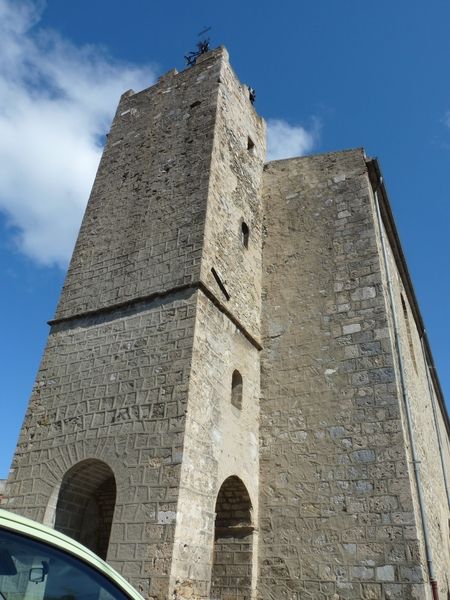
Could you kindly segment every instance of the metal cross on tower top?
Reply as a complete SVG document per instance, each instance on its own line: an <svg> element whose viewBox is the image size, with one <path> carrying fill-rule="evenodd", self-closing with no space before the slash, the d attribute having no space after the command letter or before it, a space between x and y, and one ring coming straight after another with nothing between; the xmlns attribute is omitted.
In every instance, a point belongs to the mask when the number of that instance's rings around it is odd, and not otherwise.
<svg viewBox="0 0 450 600"><path fill-rule="evenodd" d="M199 41L196 45L198 50L191 51L184 57L188 66L193 66L199 56L209 51L210 47L210 38L205 38ZM198 35L199 37L203 35L209 31L212 27L205 27Z"/></svg>

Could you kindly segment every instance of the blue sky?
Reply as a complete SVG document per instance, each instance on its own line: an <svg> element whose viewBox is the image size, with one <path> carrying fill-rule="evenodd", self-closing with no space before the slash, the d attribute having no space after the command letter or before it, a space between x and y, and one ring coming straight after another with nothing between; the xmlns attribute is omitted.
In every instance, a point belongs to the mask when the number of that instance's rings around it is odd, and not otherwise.
<svg viewBox="0 0 450 600"><path fill-rule="evenodd" d="M302 0L239 2L136 0L91 0L34 2L0 0L0 241L1 395L0 478L6 477L20 427L48 332L46 321L53 316L66 267L101 152L101 144L121 92L129 88L141 89L172 68L183 69L183 56L196 45L198 31L209 25L212 45L226 45L239 78L257 89L256 110L269 121L271 155L280 158L281 139L291 155L364 146L367 153L380 159L401 238L446 396L450 397L449 349L450 329L450 232L450 45L449 41L450 7L449 1L386 0L370 3L359 0Z"/></svg>

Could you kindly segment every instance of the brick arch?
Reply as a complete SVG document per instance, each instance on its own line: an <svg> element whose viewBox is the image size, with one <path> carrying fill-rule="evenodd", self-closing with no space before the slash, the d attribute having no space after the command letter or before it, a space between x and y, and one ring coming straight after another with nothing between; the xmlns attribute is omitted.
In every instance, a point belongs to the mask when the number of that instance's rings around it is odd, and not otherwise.
<svg viewBox="0 0 450 600"><path fill-rule="evenodd" d="M95 459L86 459L78 463L68 470L62 480L57 500L54 525L55 529L75 539L89 548L102 558L106 560L117 493L115 477L109 466L102 461Z"/></svg>
<svg viewBox="0 0 450 600"><path fill-rule="evenodd" d="M253 537L252 506L249 494L243 482L236 476L230 476L223 482L217 497L215 509L216 516L215 521L214 548L210 598L214 600L249 600L251 596L252 582Z"/></svg>

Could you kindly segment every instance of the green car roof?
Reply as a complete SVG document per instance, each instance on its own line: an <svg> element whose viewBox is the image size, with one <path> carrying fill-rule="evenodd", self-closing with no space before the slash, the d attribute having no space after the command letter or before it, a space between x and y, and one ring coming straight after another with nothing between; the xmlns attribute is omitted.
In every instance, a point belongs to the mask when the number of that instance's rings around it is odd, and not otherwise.
<svg viewBox="0 0 450 600"><path fill-rule="evenodd" d="M93 567L104 575L125 593L134 600L143 600L142 596L118 573L110 566L93 552L73 539L51 528L12 512L6 510L0 509L0 528L6 529L46 543L54 547L62 550L74 556Z"/></svg>

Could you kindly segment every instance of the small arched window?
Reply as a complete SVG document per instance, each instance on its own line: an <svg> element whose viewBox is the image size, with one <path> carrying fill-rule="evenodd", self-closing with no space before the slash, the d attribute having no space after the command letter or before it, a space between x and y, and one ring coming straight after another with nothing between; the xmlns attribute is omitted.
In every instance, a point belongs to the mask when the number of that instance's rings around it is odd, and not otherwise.
<svg viewBox="0 0 450 600"><path fill-rule="evenodd" d="M245 248L248 248L249 236L249 228L247 224L243 221L241 224L241 237L242 243Z"/></svg>
<svg viewBox="0 0 450 600"><path fill-rule="evenodd" d="M231 398L231 404L237 408L242 410L243 383L243 378L238 370L234 370L232 375Z"/></svg>

